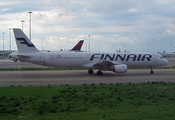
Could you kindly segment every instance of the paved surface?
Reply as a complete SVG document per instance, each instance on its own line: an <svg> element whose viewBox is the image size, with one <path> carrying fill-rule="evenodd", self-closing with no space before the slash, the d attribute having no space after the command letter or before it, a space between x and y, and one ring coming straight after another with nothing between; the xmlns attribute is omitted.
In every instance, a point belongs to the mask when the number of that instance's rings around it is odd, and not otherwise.
<svg viewBox="0 0 175 120"><path fill-rule="evenodd" d="M88 84L95 83L95 84L104 83L108 84L111 83L130 83L128 82L135 83L151 82L155 81L160 82L160 81L169 82L175 82L175 69L156 69L154 70L155 74L150 74L150 69L145 69L147 70L128 70L128 72L124 74L117 74L110 71L104 72L104 76L97 76L96 74L90 75L87 72L87 70L75 70L45 71L1 71L0 74L0 86L20 85L25 86L30 86L28 85L37 86L46 86L50 84L51 85L59 85L63 84L63 85L67 84L72 85L80 85L84 83Z"/></svg>
<svg viewBox="0 0 175 120"><path fill-rule="evenodd" d="M14 62L10 60L0 60L0 68L51 68L53 67L42 66L40 65L36 65L31 63L25 62Z"/></svg>

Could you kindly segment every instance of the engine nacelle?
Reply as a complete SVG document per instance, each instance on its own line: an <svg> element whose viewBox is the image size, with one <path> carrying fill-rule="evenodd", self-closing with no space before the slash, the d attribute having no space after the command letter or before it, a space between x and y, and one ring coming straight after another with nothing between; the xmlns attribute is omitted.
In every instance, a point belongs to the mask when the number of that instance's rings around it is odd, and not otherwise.
<svg viewBox="0 0 175 120"><path fill-rule="evenodd" d="M116 73L126 73L127 71L127 65L121 64L123 65L114 65L110 67L110 71L111 70Z"/></svg>

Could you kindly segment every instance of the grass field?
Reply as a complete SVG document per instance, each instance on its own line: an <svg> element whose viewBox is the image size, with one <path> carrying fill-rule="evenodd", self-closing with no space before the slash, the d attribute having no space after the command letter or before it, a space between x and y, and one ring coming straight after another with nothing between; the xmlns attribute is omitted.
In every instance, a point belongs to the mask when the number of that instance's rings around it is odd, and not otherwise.
<svg viewBox="0 0 175 120"><path fill-rule="evenodd" d="M41 120L45 119L50 120L135 120L139 119L144 120L151 120L149 119L158 120L170 120L175 119L175 83L170 83L156 82L148 83L133 84L132 83L124 84L110 84L106 85L102 83L98 85L93 84L89 85L84 84L77 86L64 85L58 86L41 86L37 87L31 86L24 87L22 86L18 86L0 87L0 119L23 119L28 120L32 119Z"/></svg>

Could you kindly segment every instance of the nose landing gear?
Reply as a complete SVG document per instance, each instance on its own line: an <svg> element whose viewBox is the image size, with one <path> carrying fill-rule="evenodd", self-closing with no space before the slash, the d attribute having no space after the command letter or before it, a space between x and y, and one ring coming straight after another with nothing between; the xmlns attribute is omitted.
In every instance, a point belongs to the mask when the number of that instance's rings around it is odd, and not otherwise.
<svg viewBox="0 0 175 120"><path fill-rule="evenodd" d="M151 67L150 66L151 72L150 70L150 74L154 74L153 68Z"/></svg>

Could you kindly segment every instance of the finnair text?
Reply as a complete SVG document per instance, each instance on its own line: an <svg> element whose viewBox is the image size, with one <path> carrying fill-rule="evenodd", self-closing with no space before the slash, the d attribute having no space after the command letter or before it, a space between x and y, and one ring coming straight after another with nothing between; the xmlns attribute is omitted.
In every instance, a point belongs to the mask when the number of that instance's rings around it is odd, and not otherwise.
<svg viewBox="0 0 175 120"><path fill-rule="evenodd" d="M152 55L148 54L94 54L90 57L90 61L93 61L95 59L106 60L115 61L119 60L124 61L129 61L127 60L134 61L145 61L143 60L151 61Z"/></svg>

